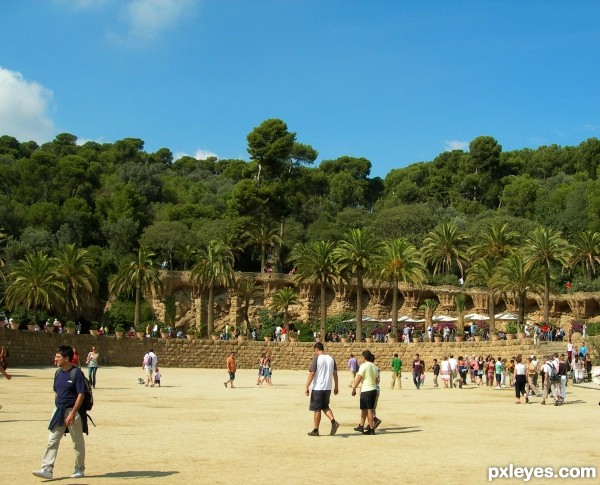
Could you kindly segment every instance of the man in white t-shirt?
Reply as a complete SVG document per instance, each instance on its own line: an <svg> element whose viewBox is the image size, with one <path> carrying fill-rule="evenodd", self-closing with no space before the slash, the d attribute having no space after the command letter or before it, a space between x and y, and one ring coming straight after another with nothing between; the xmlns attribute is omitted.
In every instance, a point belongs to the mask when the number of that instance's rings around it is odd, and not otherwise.
<svg viewBox="0 0 600 485"><path fill-rule="evenodd" d="M153 376L154 368L156 367L158 359L156 355L151 348L144 356L142 364L142 368L144 369L146 376L146 380L145 387L149 386L154 387Z"/></svg>
<svg viewBox="0 0 600 485"><path fill-rule="evenodd" d="M452 355L451 354L448 360L450 368L450 387L451 389L454 385L454 381L457 377L458 362L456 358Z"/></svg>
<svg viewBox="0 0 600 485"><path fill-rule="evenodd" d="M339 427L339 423L335 419L332 411L329 406L330 396L333 383L333 391L336 396L338 393L338 379L336 362L332 357L324 352L324 345L320 342L316 342L313 347L315 354L311 362L305 390L307 397L310 392L310 401L309 410L313 412L314 429L307 434L310 436L319 436L319 428L322 411L331 421L331 426L330 435L334 435ZM312 391L310 391L311 387L312 382Z"/></svg>

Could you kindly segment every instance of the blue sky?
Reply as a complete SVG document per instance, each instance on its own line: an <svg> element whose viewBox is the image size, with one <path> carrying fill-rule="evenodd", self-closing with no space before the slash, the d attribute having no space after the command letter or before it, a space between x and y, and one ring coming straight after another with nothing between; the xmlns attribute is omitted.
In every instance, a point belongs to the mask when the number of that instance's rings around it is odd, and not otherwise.
<svg viewBox="0 0 600 485"><path fill-rule="evenodd" d="M479 135L493 135L506 150L552 144L573 145L600 134L600 2L583 0L575 2L542 1L258 0L0 0L0 132L25 140L48 141L61 132L73 133L82 141L112 142L127 137L143 138L147 152L167 147L176 155L248 159L246 135L267 118L282 118L300 142L312 145L320 154L317 162L346 155L370 159L373 166L371 175L384 177L390 170L430 159L450 148L468 149L468 142Z"/></svg>

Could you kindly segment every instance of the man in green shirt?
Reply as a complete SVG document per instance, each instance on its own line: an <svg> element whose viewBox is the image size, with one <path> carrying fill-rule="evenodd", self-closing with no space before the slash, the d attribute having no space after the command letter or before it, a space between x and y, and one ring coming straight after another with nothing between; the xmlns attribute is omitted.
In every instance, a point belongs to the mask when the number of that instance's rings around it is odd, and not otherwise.
<svg viewBox="0 0 600 485"><path fill-rule="evenodd" d="M392 374L392 378L391 389L394 389L396 380L398 381L399 389L403 388L401 387L401 372L403 363L401 359L399 358L397 353L395 353L391 363Z"/></svg>

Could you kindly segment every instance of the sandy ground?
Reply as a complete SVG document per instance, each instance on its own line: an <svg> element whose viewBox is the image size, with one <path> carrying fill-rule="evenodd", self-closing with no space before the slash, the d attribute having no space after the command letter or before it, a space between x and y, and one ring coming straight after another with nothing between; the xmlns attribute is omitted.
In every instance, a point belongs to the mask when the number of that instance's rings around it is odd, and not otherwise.
<svg viewBox="0 0 600 485"><path fill-rule="evenodd" d="M382 423L375 436L362 436L352 430L359 420L358 397L351 397L348 372L340 372L340 393L332 398L332 409L341 425L336 436L328 436L329 422L325 417L319 438L306 436L312 428L312 413L308 411L308 399L304 394L305 372L275 370L272 388L256 387L256 371L238 370L235 389L224 389L225 372L217 370L163 368L163 388L148 388L137 383L142 369L107 367L99 369L93 416L96 423L87 439L87 466L85 479L71 480L73 457L69 436L63 439L54 472L55 481L104 485L126 483L184 484L253 484L358 483L362 479L369 483L438 484L477 484L487 482L489 466L595 466L600 473L598 434L600 393L597 385L568 387L568 403L560 407L540 405L537 397L532 404L514 405L513 389L492 390L470 385L463 389L433 388L430 374L423 389L417 391L405 374L402 390L388 390L390 374L384 372L378 410ZM13 380L0 379L0 426L2 445L0 484L23 484L44 482L30 474L39 466L47 438L47 426L53 405L51 388L54 369L48 368L12 368ZM600 479L554 480L532 478L529 483L600 483ZM496 480L496 482L520 483L524 480Z"/></svg>

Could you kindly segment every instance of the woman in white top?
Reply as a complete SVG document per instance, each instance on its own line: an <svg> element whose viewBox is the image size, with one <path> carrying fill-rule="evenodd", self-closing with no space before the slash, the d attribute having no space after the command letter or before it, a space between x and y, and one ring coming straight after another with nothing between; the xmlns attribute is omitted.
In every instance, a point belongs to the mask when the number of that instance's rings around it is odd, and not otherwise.
<svg viewBox="0 0 600 485"><path fill-rule="evenodd" d="M522 361L521 355L517 355L514 370L514 376L516 399L515 404L521 404L521 395L525 395L526 404L529 400L525 391L525 387L527 380L527 367Z"/></svg>
<svg viewBox="0 0 600 485"><path fill-rule="evenodd" d="M96 386L96 374L98 366L99 354L96 347L93 346L86 359L86 363L88 367L88 378L91 384L94 389Z"/></svg>
<svg viewBox="0 0 600 485"><path fill-rule="evenodd" d="M444 388L449 388L449 383L451 370L449 361L447 356L444 356L441 365L440 369L441 373L441 378L444 384Z"/></svg>

